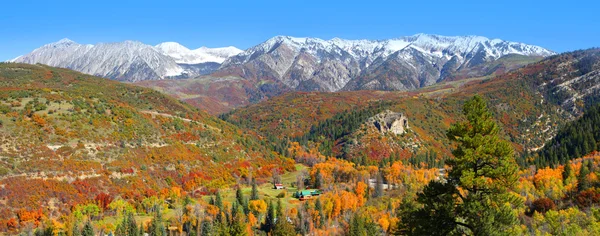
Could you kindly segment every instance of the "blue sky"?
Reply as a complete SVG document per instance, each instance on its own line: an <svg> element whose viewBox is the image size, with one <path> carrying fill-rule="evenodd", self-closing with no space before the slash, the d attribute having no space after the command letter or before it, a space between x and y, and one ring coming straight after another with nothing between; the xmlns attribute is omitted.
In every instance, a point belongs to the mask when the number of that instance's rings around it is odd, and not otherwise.
<svg viewBox="0 0 600 236"><path fill-rule="evenodd" d="M477 35L538 45L560 52L600 46L600 21L597 17L600 6L599 1L535 1L531 0L477 1L350 1L315 1L311 0L299 1L232 1L222 0L200 1L133 1L125 0L81 1L24 1L4 1L0 9L0 62L27 53L40 46L66 37L80 43L113 42L127 40L136 40L153 45L166 41L176 41L191 49L202 46L217 47L232 45L244 49L264 41L276 35L288 35L300 37L317 37L325 39L336 37L351 39L382 39L422 33L449 35Z"/></svg>

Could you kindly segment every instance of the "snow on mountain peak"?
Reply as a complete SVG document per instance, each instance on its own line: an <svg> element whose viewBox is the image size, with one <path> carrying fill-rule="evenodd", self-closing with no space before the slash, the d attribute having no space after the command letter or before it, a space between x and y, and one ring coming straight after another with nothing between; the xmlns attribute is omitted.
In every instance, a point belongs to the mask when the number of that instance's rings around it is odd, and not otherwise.
<svg viewBox="0 0 600 236"><path fill-rule="evenodd" d="M67 38L64 38L56 42L56 44L70 44L77 43Z"/></svg>
<svg viewBox="0 0 600 236"><path fill-rule="evenodd" d="M383 40L350 40L338 38L327 40L316 38L304 37L276 36L239 54L237 59L226 62L223 64L238 64L247 62L255 53L266 53L283 44L294 49L298 52L303 51L309 53L318 58L323 54L319 52L327 52L331 53L340 49L347 52L357 60L363 60L369 58L372 60L378 57L386 57L398 51L408 48L413 48L436 57L446 57L456 55L460 55L464 56L469 53L479 50L484 50L493 60L508 54L518 54L530 56L545 56L554 55L555 53L551 51L537 46L520 43L506 41L498 39L489 39L485 37L472 35L466 36L445 36L419 33L415 35Z"/></svg>
<svg viewBox="0 0 600 236"><path fill-rule="evenodd" d="M191 50L184 46L176 42L162 42L154 47L162 51L167 54L176 53L189 53Z"/></svg>
<svg viewBox="0 0 600 236"><path fill-rule="evenodd" d="M191 50L180 44L175 42L165 42L155 46L156 49L164 54L169 56L173 58L177 63L186 64L198 64L202 63L211 62L221 63L229 57L237 54L243 51L232 46L221 48L208 48L204 46L194 50Z"/></svg>
<svg viewBox="0 0 600 236"><path fill-rule="evenodd" d="M75 42L67 38L64 38L56 42L44 45L44 47L49 47L58 48L58 47L62 48L69 47L77 45L80 45Z"/></svg>

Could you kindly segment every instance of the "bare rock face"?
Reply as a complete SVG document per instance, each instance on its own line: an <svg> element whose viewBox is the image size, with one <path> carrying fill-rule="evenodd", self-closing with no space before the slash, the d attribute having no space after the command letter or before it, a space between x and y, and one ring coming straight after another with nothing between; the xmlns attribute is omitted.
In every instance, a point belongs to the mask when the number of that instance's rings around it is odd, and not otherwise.
<svg viewBox="0 0 600 236"><path fill-rule="evenodd" d="M409 128L408 123L408 118L401 113L395 112L387 110L374 116L368 119L367 123L372 125L379 130L382 134L391 133L398 135L405 133L408 128Z"/></svg>

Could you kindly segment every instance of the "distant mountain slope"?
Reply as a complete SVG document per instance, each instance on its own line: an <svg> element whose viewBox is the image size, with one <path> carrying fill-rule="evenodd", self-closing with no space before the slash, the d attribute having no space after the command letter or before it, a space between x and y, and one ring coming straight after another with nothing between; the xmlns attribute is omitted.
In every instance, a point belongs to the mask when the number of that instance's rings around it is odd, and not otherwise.
<svg viewBox="0 0 600 236"><path fill-rule="evenodd" d="M88 74L110 78L116 80L131 82L145 80L157 80L169 78L187 78L211 73L228 57L236 54L242 51L233 47L221 48L207 48L203 47L195 50L190 50L177 43L171 42L159 44L155 47L134 41L129 41L114 43L102 43L95 45L82 45L67 39L63 39L55 43L45 45L27 54L17 58L11 61L32 64L40 63L47 65L72 69Z"/></svg>
<svg viewBox="0 0 600 236"><path fill-rule="evenodd" d="M462 79L503 73L540 60L555 53L541 47L475 36L453 37L420 34L418 35L386 40L346 40L340 39L324 40L316 38L297 38L286 36L277 36L227 59L218 70L210 75L184 81L149 81L139 84L161 90L195 105L214 114L225 112L235 108L293 91L320 91L391 90L408 91L445 81ZM223 91L233 91L223 95Z"/></svg>
<svg viewBox="0 0 600 236"><path fill-rule="evenodd" d="M174 42L165 42L154 46L162 53L171 57L178 63L185 64L197 64L209 62L221 63L230 57L238 54L243 51L234 47L215 48L211 48L203 47L193 50L187 48L178 43Z"/></svg>
<svg viewBox="0 0 600 236"><path fill-rule="evenodd" d="M16 217L16 212L22 209L35 210L40 209L55 216L69 211L73 205L91 202L98 194L107 192L114 196L131 199L174 187L191 193L204 192L233 184L240 178L268 178L275 166L287 170L294 169L293 162L271 152L257 137L219 119L153 90L87 75L69 70L40 65L0 63L0 187L0 198L5 200L0 203L0 221Z"/></svg>
<svg viewBox="0 0 600 236"><path fill-rule="evenodd" d="M284 84L292 90L309 91L328 91L374 89L379 90L411 90L436 83L455 72L496 60L504 56L513 54L543 57L553 55L552 51L536 46L476 36L453 37L419 34L417 35L385 40L347 40L336 38L328 41L316 38L297 38L286 36L277 36L226 60L216 75L233 74L249 79L273 79Z"/></svg>

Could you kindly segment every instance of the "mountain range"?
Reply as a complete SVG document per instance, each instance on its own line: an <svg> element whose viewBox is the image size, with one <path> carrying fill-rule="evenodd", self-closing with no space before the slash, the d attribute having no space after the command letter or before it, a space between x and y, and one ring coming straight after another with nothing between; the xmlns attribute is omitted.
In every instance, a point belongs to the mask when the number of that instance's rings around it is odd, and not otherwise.
<svg viewBox="0 0 600 236"><path fill-rule="evenodd" d="M277 36L244 51L234 47L189 49L175 42L167 42L153 46L134 41L115 43L102 43L95 45L82 45L67 39L46 45L14 60L23 63L38 63L67 68L120 81L137 82L141 85L154 88L191 103L214 114L225 112L237 107L250 104L291 91L323 91L328 92L366 90L409 91L444 81L483 76L514 69L555 54L553 51L537 46L477 36L446 36L419 34L415 35L385 40L348 40L336 38L329 40L283 36Z"/></svg>
<svg viewBox="0 0 600 236"><path fill-rule="evenodd" d="M154 46L148 45L135 41L127 41L115 43L101 43L94 45L83 45L68 39L63 39L57 42L48 44L36 49L30 53L11 60L14 62L34 64L39 63L59 67L67 68L93 75L105 77L116 80L132 82L146 80L155 80L171 78L187 78L210 73L216 69L228 57L242 51L234 47L216 48L202 48L191 50L175 42L167 42Z"/></svg>
<svg viewBox="0 0 600 236"><path fill-rule="evenodd" d="M441 81L455 72L463 70L513 54L542 57L553 55L552 51L536 46L476 36L450 37L436 35L418 34L417 35L385 40L347 40L336 38L327 41L316 38L297 38L286 36L277 36L226 60L216 74L237 75L243 78L262 80L269 78L282 83L291 90L306 91L326 91L331 92L343 90L411 90Z"/></svg>

